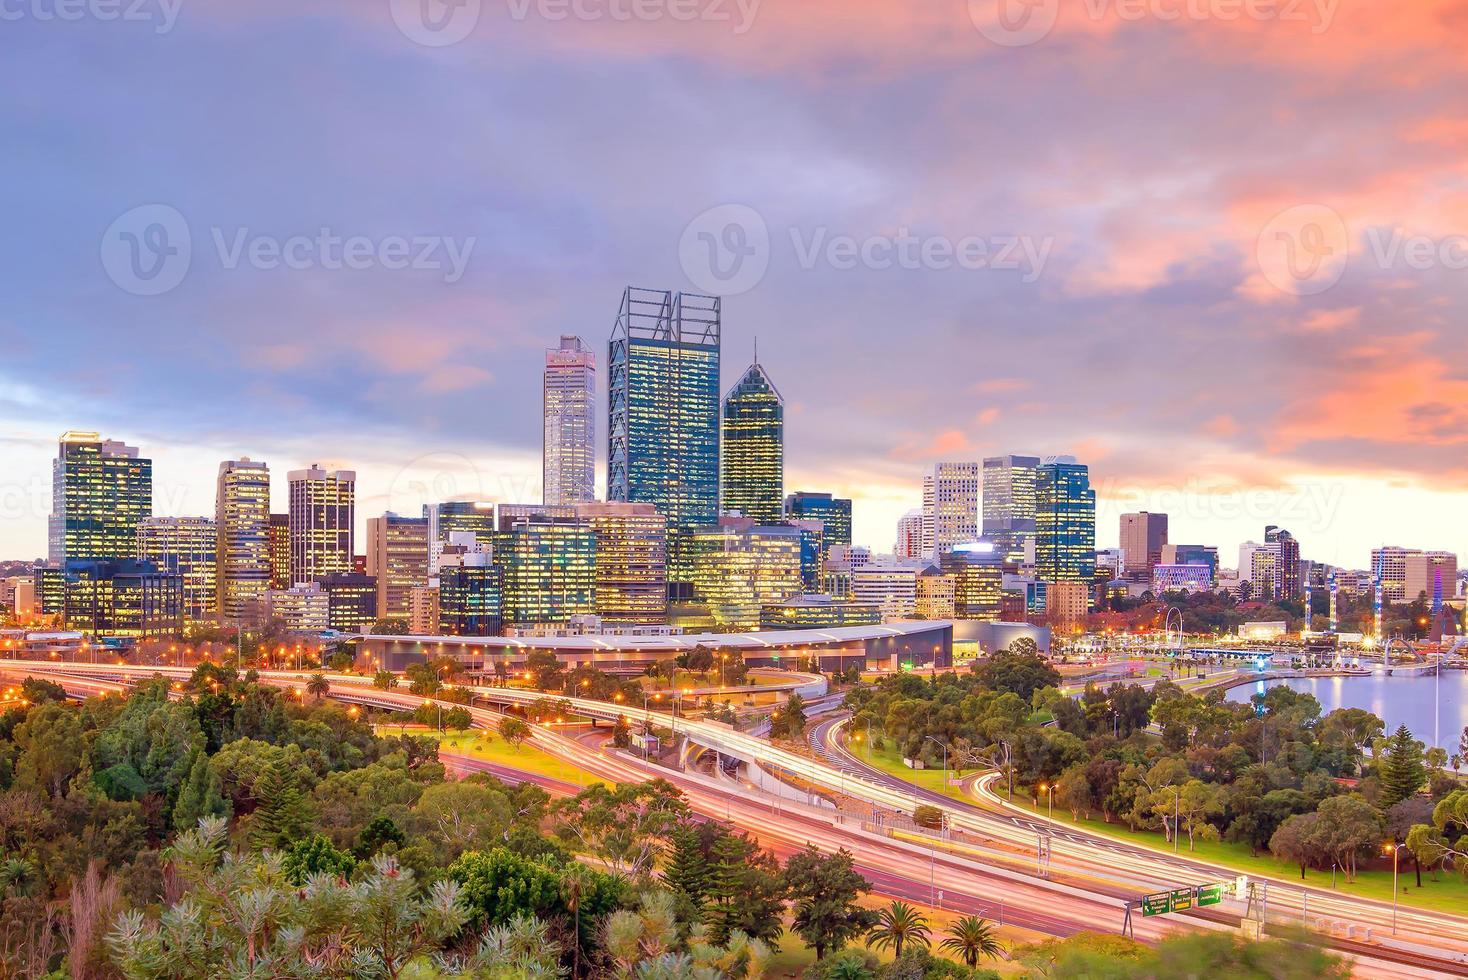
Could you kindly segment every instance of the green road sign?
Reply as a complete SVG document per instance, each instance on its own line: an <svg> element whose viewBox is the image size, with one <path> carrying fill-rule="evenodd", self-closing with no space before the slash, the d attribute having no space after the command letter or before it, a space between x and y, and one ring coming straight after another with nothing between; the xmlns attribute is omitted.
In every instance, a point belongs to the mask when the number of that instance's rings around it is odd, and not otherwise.
<svg viewBox="0 0 1468 980"><path fill-rule="evenodd" d="M1193 907L1193 891L1191 888L1174 890L1171 894L1171 911L1176 912L1187 911Z"/></svg>
<svg viewBox="0 0 1468 980"><path fill-rule="evenodd" d="M1221 884L1213 884L1198 887L1196 901L1198 908L1220 904L1223 901L1225 886Z"/></svg>
<svg viewBox="0 0 1468 980"><path fill-rule="evenodd" d="M1166 914L1171 911L1171 904L1172 892L1163 892L1144 896L1141 900L1141 905L1144 917Z"/></svg>

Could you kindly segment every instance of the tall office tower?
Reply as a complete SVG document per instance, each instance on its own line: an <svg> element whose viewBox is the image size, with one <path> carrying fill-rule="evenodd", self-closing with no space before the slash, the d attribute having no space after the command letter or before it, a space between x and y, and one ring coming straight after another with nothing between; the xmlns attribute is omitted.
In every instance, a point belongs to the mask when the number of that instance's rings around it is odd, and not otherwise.
<svg viewBox="0 0 1468 980"><path fill-rule="evenodd" d="M722 513L737 513L761 524L777 524L783 517L783 399L756 359L724 400L722 439Z"/></svg>
<svg viewBox="0 0 1468 980"><path fill-rule="evenodd" d="M1025 563L1027 553L1032 546L1036 529L1035 490L1036 471L1041 462L1038 457L1015 455L986 458L983 462L982 497L982 535L993 541L1005 564L1013 568Z"/></svg>
<svg viewBox="0 0 1468 980"><path fill-rule="evenodd" d="M223 620L240 622L262 602L271 584L270 521L270 476L267 464L247 458L222 462L219 467L216 489L217 562L218 610Z"/></svg>
<svg viewBox="0 0 1468 980"><path fill-rule="evenodd" d="M410 594L414 587L426 585L429 577L429 521L425 518L403 517L389 512L383 516L368 519L366 527L367 539L366 574L376 579L378 617L383 618L406 618L410 611Z"/></svg>
<svg viewBox="0 0 1468 980"><path fill-rule="evenodd" d="M934 548L934 514L935 488L932 474L926 474L923 479L922 494L922 519L920 527L920 537L921 557L931 560Z"/></svg>
<svg viewBox="0 0 1468 980"><path fill-rule="evenodd" d="M668 520L668 573L670 594L686 596L690 588L686 543L690 531L716 523L719 512L721 300L715 297L627 287L609 346L609 415L608 500L654 504Z"/></svg>
<svg viewBox="0 0 1468 980"><path fill-rule="evenodd" d="M955 616L959 618L981 620L998 620L1000 616L1003 587L1003 559L992 542L981 540L956 547L942 560L941 571L955 580Z"/></svg>
<svg viewBox="0 0 1468 980"><path fill-rule="evenodd" d="M521 628L545 625L568 625L572 617L594 613L596 596L596 536L590 525L575 514L575 508L500 506L492 559L502 576L504 626Z"/></svg>
<svg viewBox="0 0 1468 980"><path fill-rule="evenodd" d="M1371 551L1371 571L1374 578L1380 582L1383 601L1390 603L1401 603L1410 599L1406 596L1405 575L1405 564L1407 556L1422 553L1417 549L1411 549L1398 546L1384 546ZM1240 575L1244 576L1244 569L1240 568Z"/></svg>
<svg viewBox="0 0 1468 980"><path fill-rule="evenodd" d="M609 502L579 504L575 509L578 517L590 527L595 537L595 612L605 623L626 625L663 624L667 621L666 540L666 519L650 504Z"/></svg>
<svg viewBox="0 0 1468 980"><path fill-rule="evenodd" d="M938 562L955 547L975 541L979 536L980 463L944 462L936 465L932 473L929 512L932 529L932 550L927 557ZM927 497L928 484L924 483Z"/></svg>
<svg viewBox="0 0 1468 980"><path fill-rule="evenodd" d="M213 617L218 607L217 564L218 533L214 519L199 517L152 517L144 520L138 526L136 555L140 560L152 563L161 571L178 574L181 578L183 616L188 621L197 622Z"/></svg>
<svg viewBox="0 0 1468 980"><path fill-rule="evenodd" d="M925 554L923 546L923 528L925 517L923 509L915 509L907 512L898 522L894 554L898 559L911 560L922 558Z"/></svg>
<svg viewBox="0 0 1468 980"><path fill-rule="evenodd" d="M112 561L132 558L136 550L138 524L152 514L152 461L139 456L138 449L118 441L104 440L95 432L68 431L60 437L57 456L53 463L53 507L48 523L48 549L50 562L61 567L68 561Z"/></svg>
<svg viewBox="0 0 1468 980"><path fill-rule="evenodd" d="M1443 599L1457 596L1457 554L1443 551L1429 551L1404 556L1403 594L1406 601L1416 601L1422 594L1426 596L1434 610L1440 607Z"/></svg>
<svg viewBox="0 0 1468 980"><path fill-rule="evenodd" d="M270 589L275 590L289 589L292 585L291 578L291 553L288 514L272 513L269 515L268 534L268 549L270 569Z"/></svg>
<svg viewBox="0 0 1468 980"><path fill-rule="evenodd" d="M783 601L801 593L801 529L786 525L763 526L748 518L723 517L713 526L696 530L691 537L693 596L696 601L707 606L715 628L721 631L742 631L759 629L761 605Z"/></svg>
<svg viewBox="0 0 1468 980"><path fill-rule="evenodd" d="M430 560L430 575L435 574L440 566L440 557L455 535L472 534L477 545L486 550L491 549L496 531L495 508L493 503L476 501L451 501L423 506L423 515L429 522Z"/></svg>
<svg viewBox="0 0 1468 980"><path fill-rule="evenodd" d="M823 526L823 559L829 556L831 547L835 545L850 545L852 540L852 500L843 498L836 498L830 493L797 492L787 496L785 500L785 515L792 520L820 520Z"/></svg>
<svg viewBox="0 0 1468 980"><path fill-rule="evenodd" d="M851 570L851 596L857 602L873 604L879 607L884 622L911 620L915 614L917 595L917 579L923 568L916 565L873 561Z"/></svg>
<svg viewBox="0 0 1468 980"><path fill-rule="evenodd" d="M1042 582L1091 581L1094 574L1095 526L1095 492L1090 488L1088 466L1078 463L1073 456L1046 457L1035 470L1035 531L1036 577Z"/></svg>
<svg viewBox="0 0 1468 980"><path fill-rule="evenodd" d="M491 562L487 553L465 555L460 562L442 569L434 606L437 618L433 631L448 635L481 636L499 635L503 628L503 608L502 569Z"/></svg>
<svg viewBox="0 0 1468 980"><path fill-rule="evenodd" d="M585 347L580 337L562 335L559 348L546 350L543 380L543 502L549 505L589 502L595 499L595 416L596 366L594 353Z"/></svg>
<svg viewBox="0 0 1468 980"><path fill-rule="evenodd" d="M1289 531L1270 524L1265 530L1265 544L1272 546L1277 556L1276 560L1278 572L1276 586L1281 597L1292 599L1298 599L1302 597L1304 589L1303 563L1301 562L1299 542Z"/></svg>
<svg viewBox="0 0 1468 980"><path fill-rule="evenodd" d="M1120 518L1120 546L1124 556L1124 572L1150 575L1152 569L1161 562L1163 549L1168 541L1168 514L1144 512L1122 514Z"/></svg>
<svg viewBox="0 0 1468 980"><path fill-rule="evenodd" d="M355 474L352 470L330 471L314 465L307 469L289 472L289 511L291 555L291 575L294 583L315 581L329 576L354 572L354 500Z"/></svg>

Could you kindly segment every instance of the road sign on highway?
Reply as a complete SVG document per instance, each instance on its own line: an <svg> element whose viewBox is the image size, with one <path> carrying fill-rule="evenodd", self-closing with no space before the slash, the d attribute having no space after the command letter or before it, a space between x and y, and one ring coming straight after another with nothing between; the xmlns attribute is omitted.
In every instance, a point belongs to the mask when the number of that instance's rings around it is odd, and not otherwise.
<svg viewBox="0 0 1468 980"><path fill-rule="evenodd" d="M1141 904L1144 917L1166 914L1171 911L1172 892L1165 892L1143 896Z"/></svg>
<svg viewBox="0 0 1468 980"><path fill-rule="evenodd" d="M1198 887L1196 898L1196 904L1199 908L1219 904L1223 901L1225 888L1225 884L1211 884Z"/></svg>
<svg viewBox="0 0 1468 980"><path fill-rule="evenodd" d="M1193 889L1188 888L1174 890L1171 894L1172 901L1171 906L1171 912L1180 912L1190 910L1193 906Z"/></svg>

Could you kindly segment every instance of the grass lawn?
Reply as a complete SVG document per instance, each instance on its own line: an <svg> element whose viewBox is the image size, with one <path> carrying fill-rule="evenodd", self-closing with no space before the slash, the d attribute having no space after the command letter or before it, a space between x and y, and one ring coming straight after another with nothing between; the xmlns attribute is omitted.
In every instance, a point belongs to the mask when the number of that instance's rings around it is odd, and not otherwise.
<svg viewBox="0 0 1468 980"><path fill-rule="evenodd" d="M943 769L914 770L907 767L896 750L889 745L878 751L873 751L869 743L863 740L854 744L848 744L848 749L857 757L872 766L922 788L943 794L957 801L971 803L972 799L958 787L945 786Z"/></svg>
<svg viewBox="0 0 1468 980"><path fill-rule="evenodd" d="M526 742L515 749L496 735L492 741L482 738L479 733L470 732L462 734L444 734L439 741L444 749L510 768L538 774L574 785L588 785L601 779ZM437 734L429 730L417 733L431 736Z"/></svg>

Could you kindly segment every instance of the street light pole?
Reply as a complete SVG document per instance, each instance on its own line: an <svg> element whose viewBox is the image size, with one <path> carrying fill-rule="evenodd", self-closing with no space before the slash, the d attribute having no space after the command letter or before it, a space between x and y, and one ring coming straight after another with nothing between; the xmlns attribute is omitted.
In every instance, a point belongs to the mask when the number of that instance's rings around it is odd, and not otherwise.
<svg viewBox="0 0 1468 980"><path fill-rule="evenodd" d="M1397 935L1399 889L1398 884L1399 846L1394 842L1386 846L1393 857L1393 901L1392 934Z"/></svg>
<svg viewBox="0 0 1468 980"><path fill-rule="evenodd" d="M945 789L948 784L947 773L948 768L947 759L947 746L932 736L924 736L925 741L931 741L939 745L943 755L943 785Z"/></svg>

